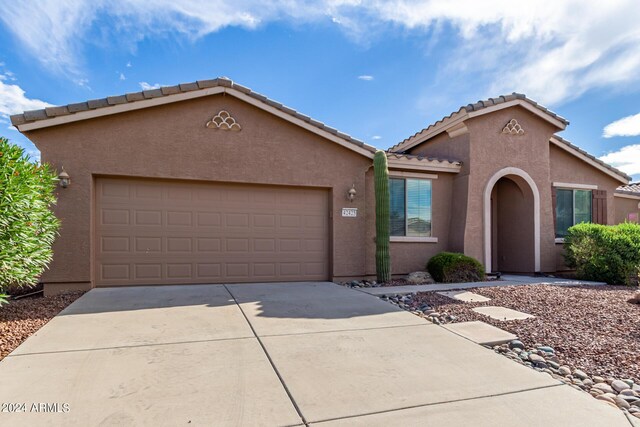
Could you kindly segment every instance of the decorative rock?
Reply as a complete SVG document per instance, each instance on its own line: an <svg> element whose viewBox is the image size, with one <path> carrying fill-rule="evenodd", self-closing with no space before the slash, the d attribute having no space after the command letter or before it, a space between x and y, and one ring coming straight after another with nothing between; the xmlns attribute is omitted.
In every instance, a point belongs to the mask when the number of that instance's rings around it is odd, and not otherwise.
<svg viewBox="0 0 640 427"><path fill-rule="evenodd" d="M623 379L625 380L621 380L623 381L631 388L633 387L634 383L635 382L631 379Z"/></svg>
<svg viewBox="0 0 640 427"><path fill-rule="evenodd" d="M588 378L588 375L582 371L578 369L575 369L573 373L573 375L582 380Z"/></svg>
<svg viewBox="0 0 640 427"><path fill-rule="evenodd" d="M595 383L604 383L605 381L606 380L602 377L598 376L593 376L593 378L592 378Z"/></svg>
<svg viewBox="0 0 640 427"><path fill-rule="evenodd" d="M429 273L425 271L416 271L418 272L413 272L407 275L406 279L409 283L418 285L421 284L434 284L435 282Z"/></svg>
<svg viewBox="0 0 640 427"><path fill-rule="evenodd" d="M589 387L593 385L594 383L591 379L587 378L583 380L583 383L584 385Z"/></svg>
<svg viewBox="0 0 640 427"><path fill-rule="evenodd" d="M547 359L547 364L552 368L558 370L560 366L558 363Z"/></svg>
<svg viewBox="0 0 640 427"><path fill-rule="evenodd" d="M636 406L631 406L629 410L629 412L633 414L634 413L640 412L640 408L634 407Z"/></svg>
<svg viewBox="0 0 640 427"><path fill-rule="evenodd" d="M545 353L555 353L554 349L552 347L548 346L541 346L536 348L539 350Z"/></svg>
<svg viewBox="0 0 640 427"><path fill-rule="evenodd" d="M622 395L638 397L640 395L635 390L629 389L625 389L621 391L620 390L620 395Z"/></svg>
<svg viewBox="0 0 640 427"><path fill-rule="evenodd" d="M615 400L609 396L605 394L602 394L595 397L596 399L607 402L613 404L617 406Z"/></svg>
<svg viewBox="0 0 640 427"><path fill-rule="evenodd" d="M558 372L560 375L567 376L571 374L571 369L567 366L560 366L558 370Z"/></svg>
<svg viewBox="0 0 640 427"><path fill-rule="evenodd" d="M614 400L616 404L619 408L628 409L630 408L630 404L626 401L620 397L616 396L614 399Z"/></svg>
<svg viewBox="0 0 640 427"><path fill-rule="evenodd" d="M518 340L514 340L508 343L510 349L516 349L524 350L525 348L524 344L520 341Z"/></svg>
<svg viewBox="0 0 640 427"><path fill-rule="evenodd" d="M624 390L630 389L630 387L626 382L619 380L615 380L611 382L611 386L614 390L618 392L618 393Z"/></svg>
<svg viewBox="0 0 640 427"><path fill-rule="evenodd" d="M633 297L626 301L633 304L640 304L640 291L638 292L636 292L636 293Z"/></svg>
<svg viewBox="0 0 640 427"><path fill-rule="evenodd" d="M593 385L592 389L597 389L601 390L605 393L612 393L613 395L614 390L608 384L604 383L597 383Z"/></svg>
<svg viewBox="0 0 640 427"><path fill-rule="evenodd" d="M546 360L542 357L536 354L530 354L529 356L529 360L534 363L544 363L545 361Z"/></svg>
<svg viewBox="0 0 640 427"><path fill-rule="evenodd" d="M591 395L595 397L599 395L604 394L604 391L601 390L596 388L591 388L589 392L590 392Z"/></svg>

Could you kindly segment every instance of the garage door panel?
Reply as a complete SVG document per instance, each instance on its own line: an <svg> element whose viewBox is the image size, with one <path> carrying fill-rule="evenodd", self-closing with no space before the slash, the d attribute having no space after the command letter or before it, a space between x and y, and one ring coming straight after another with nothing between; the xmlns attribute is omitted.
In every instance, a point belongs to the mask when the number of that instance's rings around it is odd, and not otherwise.
<svg viewBox="0 0 640 427"><path fill-rule="evenodd" d="M211 184L146 180L97 179L96 194L96 281L98 285L124 284L207 283L294 280L325 280L329 277L328 261L329 245L328 192L324 190L227 184Z"/></svg>

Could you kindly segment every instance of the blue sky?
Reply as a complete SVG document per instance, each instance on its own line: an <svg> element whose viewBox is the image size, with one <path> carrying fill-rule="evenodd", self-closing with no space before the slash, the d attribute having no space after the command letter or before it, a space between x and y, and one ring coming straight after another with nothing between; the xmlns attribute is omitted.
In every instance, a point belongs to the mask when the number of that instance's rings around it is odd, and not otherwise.
<svg viewBox="0 0 640 427"><path fill-rule="evenodd" d="M142 90L151 87L225 76L378 147L387 148L465 104L512 91L522 92L572 121L562 136L640 180L640 25L640 8L635 0L614 0L587 5L581 0L538 0L519 4L503 0L471 1L341 0L297 1L109 0L45 0L29 3L0 0L0 134L26 147L32 154L37 154L33 145L8 124L8 115L53 104L63 104Z"/></svg>

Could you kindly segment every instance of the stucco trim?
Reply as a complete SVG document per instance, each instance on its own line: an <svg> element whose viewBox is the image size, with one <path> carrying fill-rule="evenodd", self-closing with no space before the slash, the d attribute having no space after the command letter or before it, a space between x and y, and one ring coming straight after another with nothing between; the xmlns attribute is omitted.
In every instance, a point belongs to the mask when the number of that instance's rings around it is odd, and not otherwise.
<svg viewBox="0 0 640 427"><path fill-rule="evenodd" d="M614 193L614 197L625 198L629 199L640 200L640 194L637 195L627 194L616 193L618 192Z"/></svg>
<svg viewBox="0 0 640 427"><path fill-rule="evenodd" d="M438 243L438 237L423 237L401 236L390 236L390 242L394 243L394 242L417 243Z"/></svg>
<svg viewBox="0 0 640 427"><path fill-rule="evenodd" d="M565 242L565 238L555 238L554 242L556 243L554 244L564 244Z"/></svg>
<svg viewBox="0 0 640 427"><path fill-rule="evenodd" d="M553 187L561 188L578 189L586 189L597 190L598 186L597 185L585 184L569 183L557 182L553 182Z"/></svg>
<svg viewBox="0 0 640 427"><path fill-rule="evenodd" d="M566 141L560 138L554 136L550 138L550 143L551 143L560 148L580 159L597 169L617 180L625 185L629 183L628 177L624 177L612 170L608 167L602 164L575 148Z"/></svg>
<svg viewBox="0 0 640 427"><path fill-rule="evenodd" d="M492 270L492 230L491 226L492 222L491 213L491 194L494 187L499 179L508 175L515 175L524 179L528 184L532 190L534 202L534 264L535 272L540 272L540 195L537 186L531 176L521 169L513 167L506 167L495 173L488 181L484 193L484 213L483 217L484 221L484 249L485 271L489 274Z"/></svg>

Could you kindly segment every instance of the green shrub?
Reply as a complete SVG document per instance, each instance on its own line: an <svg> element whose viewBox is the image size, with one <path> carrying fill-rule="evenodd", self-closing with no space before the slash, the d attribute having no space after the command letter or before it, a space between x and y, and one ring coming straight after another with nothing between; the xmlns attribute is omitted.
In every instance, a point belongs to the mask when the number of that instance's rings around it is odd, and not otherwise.
<svg viewBox="0 0 640 427"><path fill-rule="evenodd" d="M9 287L31 286L37 284L39 277L52 258L52 245L60 223L49 208L56 202L54 193L57 178L48 165L33 163L21 147L11 144L6 138L0 137L0 304L6 302L5 290Z"/></svg>
<svg viewBox="0 0 640 427"><path fill-rule="evenodd" d="M633 285L638 283L638 277L640 273L640 225L633 223L624 223L612 226L586 223L582 223L569 228L564 244L566 265L575 268L578 278L585 280L601 281L609 284L622 285Z"/></svg>
<svg viewBox="0 0 640 427"><path fill-rule="evenodd" d="M453 283L483 281L485 278L485 270L483 265L475 259L461 253L441 252L430 259L427 265L427 270L436 282Z"/></svg>

